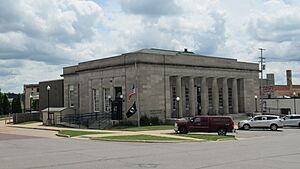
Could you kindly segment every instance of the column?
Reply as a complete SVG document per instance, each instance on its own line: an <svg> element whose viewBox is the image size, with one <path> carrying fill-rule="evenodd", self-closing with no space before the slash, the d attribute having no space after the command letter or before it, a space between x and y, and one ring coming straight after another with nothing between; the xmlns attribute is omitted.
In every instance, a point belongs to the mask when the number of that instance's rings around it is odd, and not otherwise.
<svg viewBox="0 0 300 169"><path fill-rule="evenodd" d="M195 92L194 81L194 77L189 77L189 96L190 108L190 112L191 116L195 116L196 115L196 111L195 110L196 106L195 102L196 104Z"/></svg>
<svg viewBox="0 0 300 169"><path fill-rule="evenodd" d="M182 98L181 89L182 91L181 87L182 89L181 85L182 87L181 82L181 78L182 77L178 76L176 78L176 97L178 97L181 99L178 101L176 101L177 107L176 105L178 116L178 117L182 117Z"/></svg>
<svg viewBox="0 0 300 169"><path fill-rule="evenodd" d="M201 115L207 115L208 111L208 93L207 86L206 77L202 77L201 80Z"/></svg>
<svg viewBox="0 0 300 169"><path fill-rule="evenodd" d="M233 97L232 95L233 99L232 97L233 103L233 113L238 113L238 94L237 83L237 79L234 78L232 81L232 93Z"/></svg>
<svg viewBox="0 0 300 169"><path fill-rule="evenodd" d="M166 103L165 101L166 106L165 104L166 110L165 110L166 112L166 118L171 118L171 92L170 94L171 90L170 81L170 76L165 76L165 97L166 97L165 99Z"/></svg>
<svg viewBox="0 0 300 169"><path fill-rule="evenodd" d="M224 114L228 114L229 113L229 109L228 96L228 79L224 77L223 80L223 104Z"/></svg>
<svg viewBox="0 0 300 169"><path fill-rule="evenodd" d="M213 110L213 114L216 115L218 114L219 110L219 93L217 79L218 78L214 77L212 79L212 96Z"/></svg>

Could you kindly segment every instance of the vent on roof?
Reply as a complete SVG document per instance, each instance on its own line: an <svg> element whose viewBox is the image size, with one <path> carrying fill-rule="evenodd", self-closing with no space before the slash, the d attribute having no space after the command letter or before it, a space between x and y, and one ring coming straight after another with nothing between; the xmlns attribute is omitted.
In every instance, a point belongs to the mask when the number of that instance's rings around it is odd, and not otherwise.
<svg viewBox="0 0 300 169"><path fill-rule="evenodd" d="M188 49L186 48L184 48L184 52L188 52Z"/></svg>

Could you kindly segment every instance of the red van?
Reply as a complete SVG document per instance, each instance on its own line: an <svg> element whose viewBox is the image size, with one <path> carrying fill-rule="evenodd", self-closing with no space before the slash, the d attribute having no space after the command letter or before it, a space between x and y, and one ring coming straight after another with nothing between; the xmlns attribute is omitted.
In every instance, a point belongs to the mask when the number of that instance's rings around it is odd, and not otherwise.
<svg viewBox="0 0 300 169"><path fill-rule="evenodd" d="M180 133L185 134L189 132L217 132L219 136L220 135L226 135L228 131L229 132L233 132L234 130L234 123L231 117L229 116L196 116L187 120L185 119L181 119L176 121L174 127L175 133L179 132Z"/></svg>

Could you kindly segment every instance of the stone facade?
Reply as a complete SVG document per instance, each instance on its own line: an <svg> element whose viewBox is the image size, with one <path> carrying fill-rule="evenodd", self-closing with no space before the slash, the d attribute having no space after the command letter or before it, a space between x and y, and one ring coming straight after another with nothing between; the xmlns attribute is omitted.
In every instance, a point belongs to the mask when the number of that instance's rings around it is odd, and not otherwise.
<svg viewBox="0 0 300 169"><path fill-rule="evenodd" d="M63 72L64 82L64 99L65 107L70 107L75 108L77 113L84 113L110 111L107 97L110 95L112 100L118 99L122 95L124 96L123 109L123 120L136 121L138 117L138 113L127 119L125 114L130 106L136 101L137 108L141 115L153 116L158 117L164 121L168 119L191 116L198 114L221 114L253 112L255 108L254 103L254 95L259 95L258 73L259 71L258 64L251 63L239 62L235 59L222 58L198 55L187 51L183 52L154 49L143 49L135 52L128 53L113 57L80 63L78 65L64 68ZM136 95L128 102L128 96L134 84L136 91ZM177 102L176 97L180 98Z"/></svg>

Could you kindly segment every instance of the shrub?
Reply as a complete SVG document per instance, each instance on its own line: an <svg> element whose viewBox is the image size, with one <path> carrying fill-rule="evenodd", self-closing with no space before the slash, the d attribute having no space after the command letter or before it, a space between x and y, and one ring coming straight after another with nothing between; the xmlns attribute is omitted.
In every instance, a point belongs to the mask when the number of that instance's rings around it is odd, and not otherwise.
<svg viewBox="0 0 300 169"><path fill-rule="evenodd" d="M150 117L150 119L147 115L143 115L142 117L141 115L140 121L140 125L143 126L144 126L159 125L163 123L159 120L159 118L157 117Z"/></svg>

